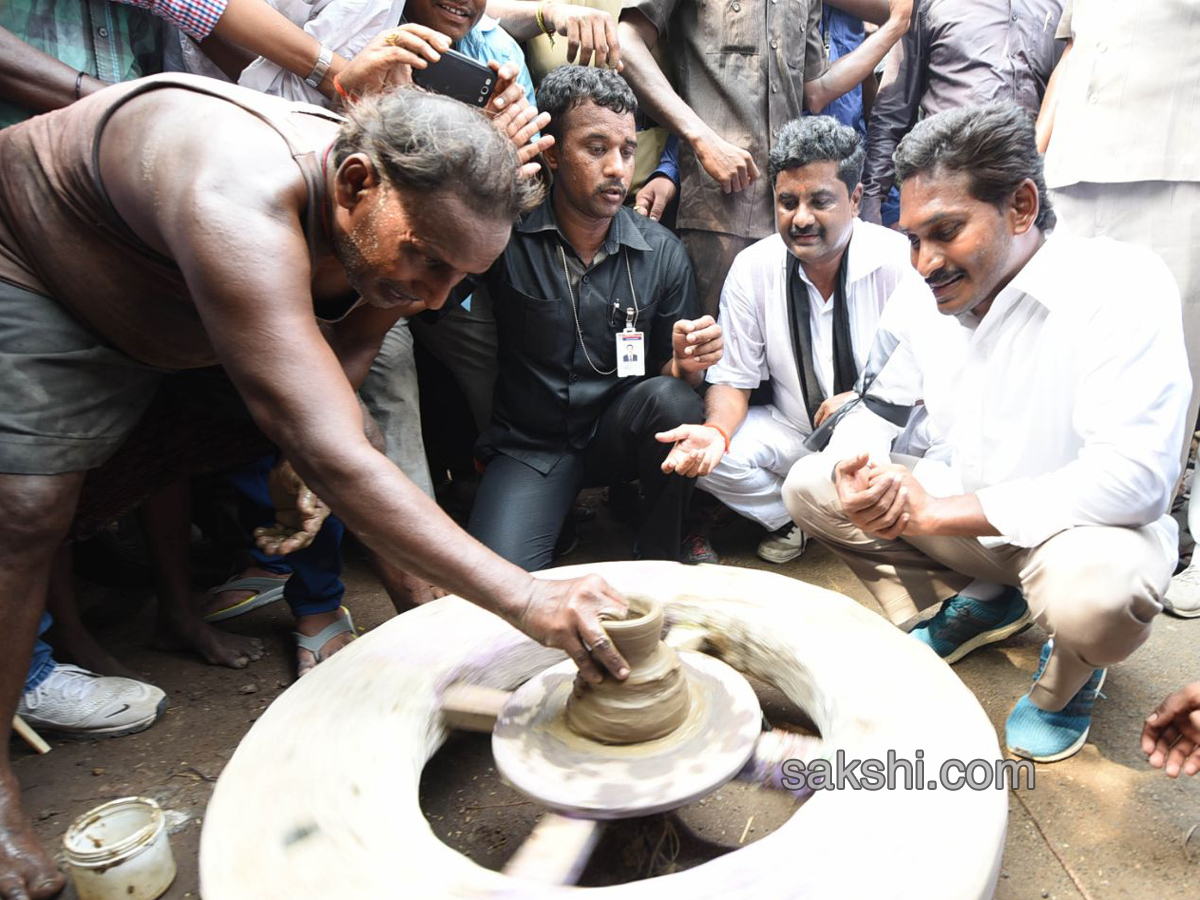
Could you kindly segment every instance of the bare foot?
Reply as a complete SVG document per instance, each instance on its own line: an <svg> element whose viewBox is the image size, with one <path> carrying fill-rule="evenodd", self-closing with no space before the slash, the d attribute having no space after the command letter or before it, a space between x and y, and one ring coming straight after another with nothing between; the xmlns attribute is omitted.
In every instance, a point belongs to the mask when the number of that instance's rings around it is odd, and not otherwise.
<svg viewBox="0 0 1200 900"><path fill-rule="evenodd" d="M332 637L320 648L319 657L311 651L297 646L297 674L300 678L317 665L353 641L356 636L353 632L347 631ZM325 628L346 616L340 608L334 612L298 617L296 621L296 632L310 637L318 634Z"/></svg>
<svg viewBox="0 0 1200 900"><path fill-rule="evenodd" d="M198 611L199 615L202 619L207 616L218 611L231 608L255 595L256 591L248 590L227 590L215 592L206 593L199 598ZM242 578L261 577L276 579L281 584L285 583L289 576L256 567L248 567L231 581Z"/></svg>
<svg viewBox="0 0 1200 900"><path fill-rule="evenodd" d="M64 888L65 878L56 868L34 834L30 822L21 809L19 799L20 789L15 777L6 769L0 777L0 896L6 900L46 900L57 895Z"/></svg>
<svg viewBox="0 0 1200 900"><path fill-rule="evenodd" d="M157 649L167 651L194 651L209 664L239 669L246 667L250 662L260 660L264 653L261 639L228 633L206 623L197 617L182 621L171 621L160 616L151 645Z"/></svg>

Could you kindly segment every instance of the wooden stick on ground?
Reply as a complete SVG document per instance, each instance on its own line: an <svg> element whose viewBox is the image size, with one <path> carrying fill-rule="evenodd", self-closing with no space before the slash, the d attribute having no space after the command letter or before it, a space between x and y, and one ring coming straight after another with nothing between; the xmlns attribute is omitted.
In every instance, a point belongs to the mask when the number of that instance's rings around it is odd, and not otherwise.
<svg viewBox="0 0 1200 900"><path fill-rule="evenodd" d="M45 754L50 752L51 748L49 744L43 739L19 716L14 716L13 721L13 728L21 738L23 738L38 754Z"/></svg>

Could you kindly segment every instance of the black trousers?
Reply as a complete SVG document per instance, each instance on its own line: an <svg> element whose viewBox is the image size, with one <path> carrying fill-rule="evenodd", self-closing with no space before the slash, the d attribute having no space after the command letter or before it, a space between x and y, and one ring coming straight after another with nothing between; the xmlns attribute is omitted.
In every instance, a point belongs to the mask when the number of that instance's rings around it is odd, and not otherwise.
<svg viewBox="0 0 1200 900"><path fill-rule="evenodd" d="M675 378L660 376L646 379L613 401L601 416L595 436L583 451L568 451L547 475L522 462L500 453L489 462L483 476L469 522L470 533L502 557L532 572L550 565L557 538L578 492L583 488L639 479L644 500L643 514L634 549L635 558L680 560L682 520L696 480L661 471L661 464L672 445L656 441L655 434L683 424L703 422L703 401L687 383Z"/></svg>

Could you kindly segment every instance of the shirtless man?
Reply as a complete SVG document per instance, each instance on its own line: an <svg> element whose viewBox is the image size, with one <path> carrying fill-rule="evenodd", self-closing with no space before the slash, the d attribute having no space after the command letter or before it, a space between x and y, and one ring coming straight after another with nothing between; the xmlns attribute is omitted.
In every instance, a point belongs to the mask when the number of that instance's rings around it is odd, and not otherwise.
<svg viewBox="0 0 1200 900"><path fill-rule="evenodd" d="M515 218L539 198L520 167L549 141L526 145L519 155L487 118L459 103L409 89L355 107L346 125L317 110L201 79L161 76L114 87L0 133L6 178L0 186L0 381L6 385L0 423L0 627L10 651L0 656L0 721L9 721L26 672L52 558L67 531L84 473L107 458L136 422L165 370L222 364L255 421L309 486L379 555L489 609L543 643L565 649L588 679L600 681L602 668L623 679L628 667L604 636L599 615L623 613L625 600L597 576L560 582L536 580L471 539L366 440L355 392L384 334L398 318L440 306L464 274L484 272L505 247ZM62 878L38 843L19 804L19 787L5 758L0 760L0 899L49 898L62 888ZM506 89L498 120L519 147L547 123ZM316 317L332 319L344 316L323 335ZM423 56L438 55L433 38Z"/></svg>

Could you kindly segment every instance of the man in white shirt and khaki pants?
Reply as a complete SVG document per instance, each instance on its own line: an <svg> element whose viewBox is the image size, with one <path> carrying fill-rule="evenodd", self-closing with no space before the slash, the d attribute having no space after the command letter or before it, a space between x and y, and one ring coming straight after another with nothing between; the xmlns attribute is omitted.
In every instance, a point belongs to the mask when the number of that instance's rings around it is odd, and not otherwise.
<svg viewBox="0 0 1200 900"><path fill-rule="evenodd" d="M769 532L757 549L759 557L782 564L802 554L806 537L793 523L782 497L783 482L795 460L808 453L804 440L849 397L867 358L885 303L904 293L932 303L928 289L911 265L906 240L895 231L857 219L865 150L857 132L826 115L788 121L775 135L768 166L774 190L776 232L737 255L720 295L720 318L724 332L725 356L707 372L706 420L703 425L683 425L657 437L678 443L664 463L664 469L698 477L698 486ZM768 378L774 390L771 404L750 407L750 393Z"/></svg>
<svg viewBox="0 0 1200 900"><path fill-rule="evenodd" d="M824 453L800 460L788 476L783 495L794 521L845 559L897 625L942 600L941 609L911 632L949 662L1022 629L1033 619L1050 634L1033 687L1016 705L1006 722L1006 744L1012 753L1043 762L1066 758L1084 746L1105 668L1126 659L1147 637L1176 563L1177 527L1168 514L1192 385L1182 336L1179 292L1164 262L1151 251L1109 239L1049 235L1054 223L1029 116L1011 104L952 110L923 120L895 153L901 185L901 228L909 235L914 265L933 291L934 301L893 302L883 312L876 346L895 346L867 394L894 403L923 402L936 440L923 460L888 455L897 428L862 404L848 408Z"/></svg>

